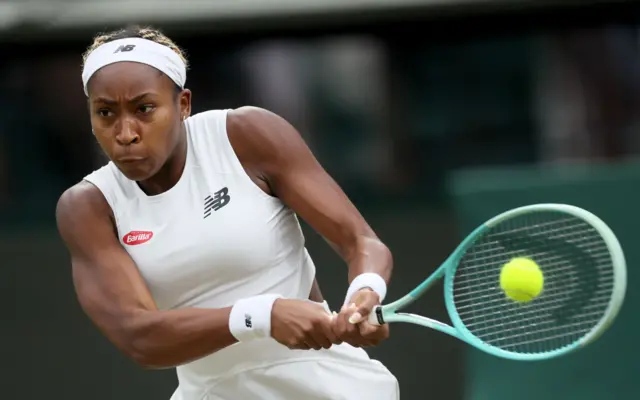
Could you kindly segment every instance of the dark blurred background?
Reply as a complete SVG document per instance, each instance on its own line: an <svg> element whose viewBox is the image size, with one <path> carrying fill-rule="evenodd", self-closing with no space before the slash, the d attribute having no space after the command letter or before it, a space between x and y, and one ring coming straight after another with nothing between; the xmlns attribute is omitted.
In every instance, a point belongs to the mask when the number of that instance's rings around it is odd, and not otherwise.
<svg viewBox="0 0 640 400"><path fill-rule="evenodd" d="M186 84L194 93L194 111L250 105L263 106L288 118L301 132L319 158L395 253L396 270L388 298L400 297L433 271L469 230L482 221L509 208L535 202L568 202L588 209L602 217L616 232L626 252L629 270L629 294L618 320L599 342L577 354L553 361L523 364L490 358L442 334L413 326L392 326L392 338L369 353L381 360L400 378L402 399L485 400L607 400L640 398L640 349L636 340L640 299L635 290L640 195L640 113L640 6L632 1L365 0L361 1L159 0L54 0L44 2L0 1L0 285L4 312L0 324L4 362L0 399L50 399L89 400L168 399L177 384L174 371L143 371L117 352L88 321L77 304L71 283L69 259L55 231L54 206L62 191L105 163L91 133L80 77L81 55L95 34L135 22L159 27L187 51L192 66ZM308 247L317 264L320 286L333 307L338 307L347 287L345 266L316 234L307 228ZM435 290L420 303L418 312L447 321L441 291Z"/></svg>

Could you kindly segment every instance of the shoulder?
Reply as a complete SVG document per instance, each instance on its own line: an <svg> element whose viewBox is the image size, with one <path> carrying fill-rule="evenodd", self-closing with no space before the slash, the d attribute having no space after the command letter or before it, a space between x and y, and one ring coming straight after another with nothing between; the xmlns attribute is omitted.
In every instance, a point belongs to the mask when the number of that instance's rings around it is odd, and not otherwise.
<svg viewBox="0 0 640 400"><path fill-rule="evenodd" d="M249 106L246 106L235 109L229 110L227 114L227 130L240 131L256 130L263 131L269 127L264 125L265 123L268 125L276 123L280 120L284 121L280 116L268 110L259 107Z"/></svg>
<svg viewBox="0 0 640 400"><path fill-rule="evenodd" d="M83 180L65 191L60 197L57 203L56 210L56 220L60 230L64 230L71 225L78 226L85 226L98 219L112 216L112 211L100 189L90 182Z"/></svg>
<svg viewBox="0 0 640 400"><path fill-rule="evenodd" d="M247 106L229 111L227 117L227 133L230 141L238 156L245 160L258 161L274 160L280 156L285 156L290 153L290 149L295 148L301 140L300 136L296 129L280 116L270 111L257 107Z"/></svg>
<svg viewBox="0 0 640 400"><path fill-rule="evenodd" d="M189 131L196 133L198 137L207 137L206 133L210 133L213 131L226 131L226 121L230 110L226 109L213 109L196 113L187 118L186 123Z"/></svg>
<svg viewBox="0 0 640 400"><path fill-rule="evenodd" d="M124 176L120 170L110 161L107 164L85 176L81 182L77 185L84 186L85 183L89 183L101 191L111 194L107 197L114 197L114 195L119 194L124 190L122 186L124 182L129 182L129 179ZM75 186L69 189L75 189Z"/></svg>
<svg viewBox="0 0 640 400"><path fill-rule="evenodd" d="M283 126L287 126L291 129L294 129L283 118L272 112L262 108L251 106L246 106L235 109L215 110L204 111L193 115L187 119L188 123L192 125L196 129L203 125L213 126L222 123L228 135L240 140L251 139L264 139L276 136Z"/></svg>

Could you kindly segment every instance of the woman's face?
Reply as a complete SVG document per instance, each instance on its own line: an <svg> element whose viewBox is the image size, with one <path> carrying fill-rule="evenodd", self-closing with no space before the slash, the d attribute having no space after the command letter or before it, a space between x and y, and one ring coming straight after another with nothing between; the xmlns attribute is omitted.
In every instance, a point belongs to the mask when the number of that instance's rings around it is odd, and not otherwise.
<svg viewBox="0 0 640 400"><path fill-rule="evenodd" d="M189 116L191 95L188 90L177 92L175 83L163 73L148 65L132 62L118 62L104 67L97 71L90 80L88 87L91 122L94 134L103 150L126 177L136 181L142 181L154 176L173 154L180 140L182 121Z"/></svg>

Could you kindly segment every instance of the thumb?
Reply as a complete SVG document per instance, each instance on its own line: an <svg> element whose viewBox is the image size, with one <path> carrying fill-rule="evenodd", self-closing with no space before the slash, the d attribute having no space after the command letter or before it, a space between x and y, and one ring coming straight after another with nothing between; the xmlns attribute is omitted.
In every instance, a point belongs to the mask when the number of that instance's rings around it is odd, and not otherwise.
<svg viewBox="0 0 640 400"><path fill-rule="evenodd" d="M371 292L371 294L366 296L363 302L358 305L355 312L351 315L349 319L349 323L353 324L357 324L363 321L371 312L374 307L378 304L377 295L375 292Z"/></svg>

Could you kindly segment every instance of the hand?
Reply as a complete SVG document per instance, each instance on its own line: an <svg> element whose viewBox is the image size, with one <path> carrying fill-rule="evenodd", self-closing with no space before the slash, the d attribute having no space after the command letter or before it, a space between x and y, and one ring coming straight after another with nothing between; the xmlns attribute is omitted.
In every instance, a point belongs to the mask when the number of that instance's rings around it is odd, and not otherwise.
<svg viewBox="0 0 640 400"><path fill-rule="evenodd" d="M291 349L313 349L318 350L322 348L328 349L334 344L342 344L333 331L333 318L322 305L310 301L302 300L279 299L274 302L271 317L271 335L275 340Z"/></svg>
<svg viewBox="0 0 640 400"><path fill-rule="evenodd" d="M370 324L366 319L376 305L380 304L378 294L367 288L360 290L354 294L348 303L348 306L344 306L339 314L334 317L334 330L336 337L356 347L376 346L382 341L388 338L389 334L389 325L385 324L378 326Z"/></svg>

